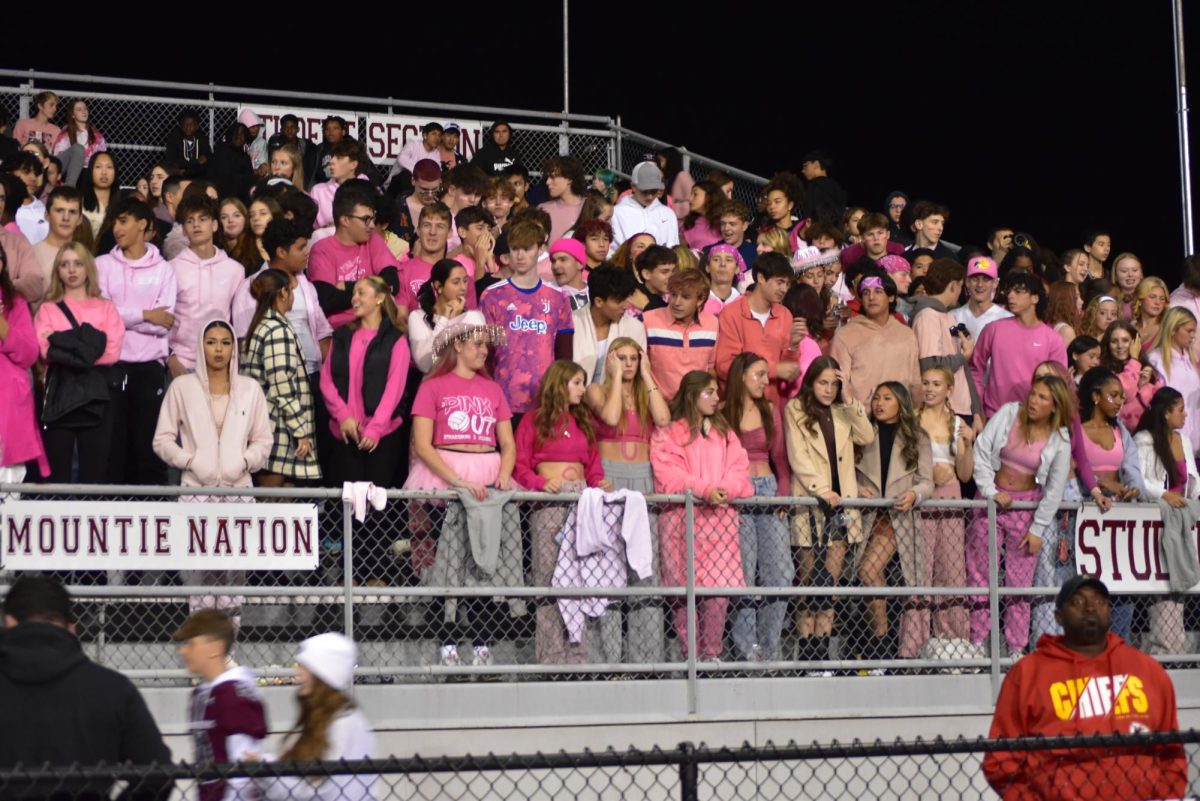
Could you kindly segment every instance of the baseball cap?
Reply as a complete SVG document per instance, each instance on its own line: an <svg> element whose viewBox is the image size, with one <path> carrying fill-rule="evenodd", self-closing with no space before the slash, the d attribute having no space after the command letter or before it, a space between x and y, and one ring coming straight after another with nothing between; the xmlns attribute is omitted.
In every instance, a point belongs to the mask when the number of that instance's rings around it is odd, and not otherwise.
<svg viewBox="0 0 1200 801"><path fill-rule="evenodd" d="M460 126L456 123L450 122L445 125L443 129L443 133L460 133L461 131Z"/></svg>
<svg viewBox="0 0 1200 801"><path fill-rule="evenodd" d="M1105 584L1099 579L1092 576L1082 575L1077 575L1066 581L1061 588L1056 598L1055 609L1062 609L1073 596L1081 589L1085 587L1093 587L1103 595L1106 599L1110 598L1110 594Z"/></svg>
<svg viewBox="0 0 1200 801"><path fill-rule="evenodd" d="M988 257L976 257L971 259L968 263L966 275L970 277L974 275L984 275L994 279L998 279L998 269L994 260Z"/></svg>
<svg viewBox="0 0 1200 801"><path fill-rule="evenodd" d="M665 188L661 172L657 164L650 162L641 162L632 170L632 184L635 188L643 191L652 190L661 190Z"/></svg>

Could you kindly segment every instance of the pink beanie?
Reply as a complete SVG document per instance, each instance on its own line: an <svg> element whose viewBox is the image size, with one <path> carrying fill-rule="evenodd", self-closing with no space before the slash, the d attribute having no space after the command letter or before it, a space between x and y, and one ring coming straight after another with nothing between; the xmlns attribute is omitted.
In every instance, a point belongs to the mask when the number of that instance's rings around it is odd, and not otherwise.
<svg viewBox="0 0 1200 801"><path fill-rule="evenodd" d="M586 251L583 243L571 238L563 238L554 242L549 249L549 254L551 257L558 253L566 253L576 260L582 265L586 266L587 262Z"/></svg>
<svg viewBox="0 0 1200 801"><path fill-rule="evenodd" d="M901 256L890 254L879 259L878 265L884 269L889 275L900 272L911 272L911 266L909 262Z"/></svg>

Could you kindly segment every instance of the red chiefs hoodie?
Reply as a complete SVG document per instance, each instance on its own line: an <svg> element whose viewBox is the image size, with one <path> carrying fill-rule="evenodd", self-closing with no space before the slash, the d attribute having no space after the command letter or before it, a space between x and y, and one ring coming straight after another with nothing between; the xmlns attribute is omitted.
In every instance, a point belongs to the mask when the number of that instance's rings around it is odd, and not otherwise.
<svg viewBox="0 0 1200 801"><path fill-rule="evenodd" d="M1007 675L1000 692L989 736L994 739L1030 736L1062 736L1173 731L1178 729L1174 688L1166 672L1155 659L1126 644L1120 636L1108 632L1106 650L1092 659L1063 645L1063 637L1046 635L1039 639L1036 651L1020 660ZM1086 748L988 753L983 762L988 783L1007 801L1034 799L1142 799L1183 797L1187 788L1187 764L1182 744L1149 748Z"/></svg>

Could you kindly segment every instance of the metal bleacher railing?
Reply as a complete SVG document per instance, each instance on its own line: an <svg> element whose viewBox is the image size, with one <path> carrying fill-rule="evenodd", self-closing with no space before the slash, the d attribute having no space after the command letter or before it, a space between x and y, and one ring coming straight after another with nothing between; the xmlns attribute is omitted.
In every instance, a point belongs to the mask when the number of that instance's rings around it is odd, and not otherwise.
<svg viewBox="0 0 1200 801"><path fill-rule="evenodd" d="M819 578L768 586L741 578L741 567L704 580L705 553L715 537L737 548L744 520L771 516L794 528L816 510L811 498L756 498L737 502L720 529L703 523L708 507L692 496L646 496L655 565L651 579L639 582L553 579L545 566L558 558L558 533L571 522L579 495L516 493L503 506L501 541L515 555L486 580L467 580L438 563L455 537L465 538L462 507L457 495L391 490L383 510L370 509L360 523L340 490L0 485L0 537L5 569L15 570L8 557L20 548L15 501L27 516L51 501L71 501L69 514L86 516L95 502L153 502L153 515L169 515L173 509L202 514L210 501L254 499L265 514L277 502L314 505L320 545L312 544L314 570L273 569L199 574L179 570L94 569L60 572L76 598L77 630L89 657L125 673L143 686L186 686L189 680L177 661L171 636L190 611L199 606L223 606L239 616L238 662L257 668L265 680L290 678L295 647L307 636L330 630L344 632L359 643L358 682L418 683L488 679L507 682L628 678L685 680L693 707L700 679L849 674L881 669L894 674L990 673L994 690L1017 655L1004 646L1003 606L1022 599L1032 602L1034 620L1051 614L1057 586L1007 587L996 545L995 505L984 501L926 500L916 512L926 533L959 536L973 524L988 527L988 575L981 586L914 585L894 559L884 566L882 586L861 582L864 548L851 544L841 583ZM983 645L943 639L941 648L873 653L867 603L884 598L890 631L902 630L902 615L921 606L930 609L989 610L990 620ZM729 621L752 609L761 619L776 600L778 643L760 658L748 657L733 636L723 636L717 654L697 652L697 626L681 623L683 608L693 612L706 598L729 598ZM583 646L552 645L537 624L544 614L560 629L559 600L608 598L609 606L587 621ZM797 618L805 601L835 594L837 614L828 654L806 653ZM1132 595L1128 635L1136 645L1146 640L1148 611L1168 593ZM862 516L864 531L891 501L856 499L845 503ZM1192 646L1157 658L1179 668L1200 662ZM485 639L494 657L489 664L471 664L472 640ZM444 664L438 649L449 640L465 654L460 664ZM25 543L40 536L44 517L63 514L60 505L24 529ZM604 524L620 530L624 507L606 506ZM1063 504L1061 516L1065 533L1079 505ZM671 558L685 573L676 583L664 565ZM922 635L932 644L939 637L936 623Z"/></svg>
<svg viewBox="0 0 1200 801"><path fill-rule="evenodd" d="M430 119L459 122L465 130L467 156L482 142L489 121L502 118L511 121L515 132L514 142L530 170L538 174L545 160L554 155L575 155L590 174L603 167L627 177L645 155L670 144L622 126L620 117L575 114L350 95L324 95L315 93L22 70L0 69L0 106L15 120L32 115L31 100L39 91L51 89L65 98L83 98L88 102L94 124L105 134L109 150L117 155L121 182L131 184L136 177L146 175L163 152L164 138L175 126L179 112L190 108L201 112L204 131L215 143L244 107L254 109L267 121L268 135L274 132L277 117L290 111L302 119L302 135L315 131L310 138L320 141L320 122L328 113L344 116L377 164L390 166L407 136L417 135L417 127ZM690 172L698 180L717 168L735 178L734 196L753 209L766 179L732 166L681 149Z"/></svg>

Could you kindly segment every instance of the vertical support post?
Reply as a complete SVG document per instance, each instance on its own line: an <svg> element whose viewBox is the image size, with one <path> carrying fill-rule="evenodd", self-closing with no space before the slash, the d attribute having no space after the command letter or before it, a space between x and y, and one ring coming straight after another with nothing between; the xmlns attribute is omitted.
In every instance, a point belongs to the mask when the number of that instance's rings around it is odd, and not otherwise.
<svg viewBox="0 0 1200 801"><path fill-rule="evenodd" d="M1184 256L1191 256L1194 252L1194 238L1191 184L1187 89L1183 13L1183 0L1173 0L1172 6L1175 47L1175 72L1177 88L1177 114L1178 118L1183 225L1184 231Z"/></svg>
<svg viewBox="0 0 1200 801"><path fill-rule="evenodd" d="M32 77L30 81L19 86L20 91L18 119L13 121L13 126L21 119L25 119L33 116L31 112L31 102L34 86Z"/></svg>
<svg viewBox="0 0 1200 801"><path fill-rule="evenodd" d="M615 137L616 159L616 165L613 171L618 171L622 169L623 161L623 154L622 150L623 142L622 120L619 114L616 121Z"/></svg>
<svg viewBox="0 0 1200 801"><path fill-rule="evenodd" d="M695 714L697 710L697 666L696 662L697 644L697 611L695 553L694 497L690 489L685 494L685 529L687 573L687 590L686 603L688 619L687 626L687 678L688 710L689 714Z"/></svg>
<svg viewBox="0 0 1200 801"><path fill-rule="evenodd" d="M344 607L344 635L353 641L353 610L354 606L353 591L353 564L352 559L353 539L353 507L351 502L345 501L343 505L343 575Z"/></svg>
<svg viewBox="0 0 1200 801"><path fill-rule="evenodd" d="M210 90L208 96L209 105L208 112L208 133L210 148L214 148L217 142L215 127L215 96L212 90L213 85L210 81Z"/></svg>
<svg viewBox="0 0 1200 801"><path fill-rule="evenodd" d="M679 149L681 153L684 173L685 172L690 174L691 160L691 156L686 147L681 146Z"/></svg>
<svg viewBox="0 0 1200 801"><path fill-rule="evenodd" d="M990 647L990 665L993 695L994 698L998 696L1001 681L1000 668L1000 624L999 567L997 516L995 500L988 499L987 504L988 575L990 621L989 633Z"/></svg>
<svg viewBox="0 0 1200 801"><path fill-rule="evenodd" d="M569 103L569 13L568 0L562 0L562 38L563 80L563 101L562 112L563 116L561 126L562 132L559 137L559 156L566 156L570 153L567 116L570 112Z"/></svg>
<svg viewBox="0 0 1200 801"><path fill-rule="evenodd" d="M690 742L683 742L679 744L679 749L683 755L679 766L680 772L680 801L698 801L698 764L695 757L695 745Z"/></svg>

